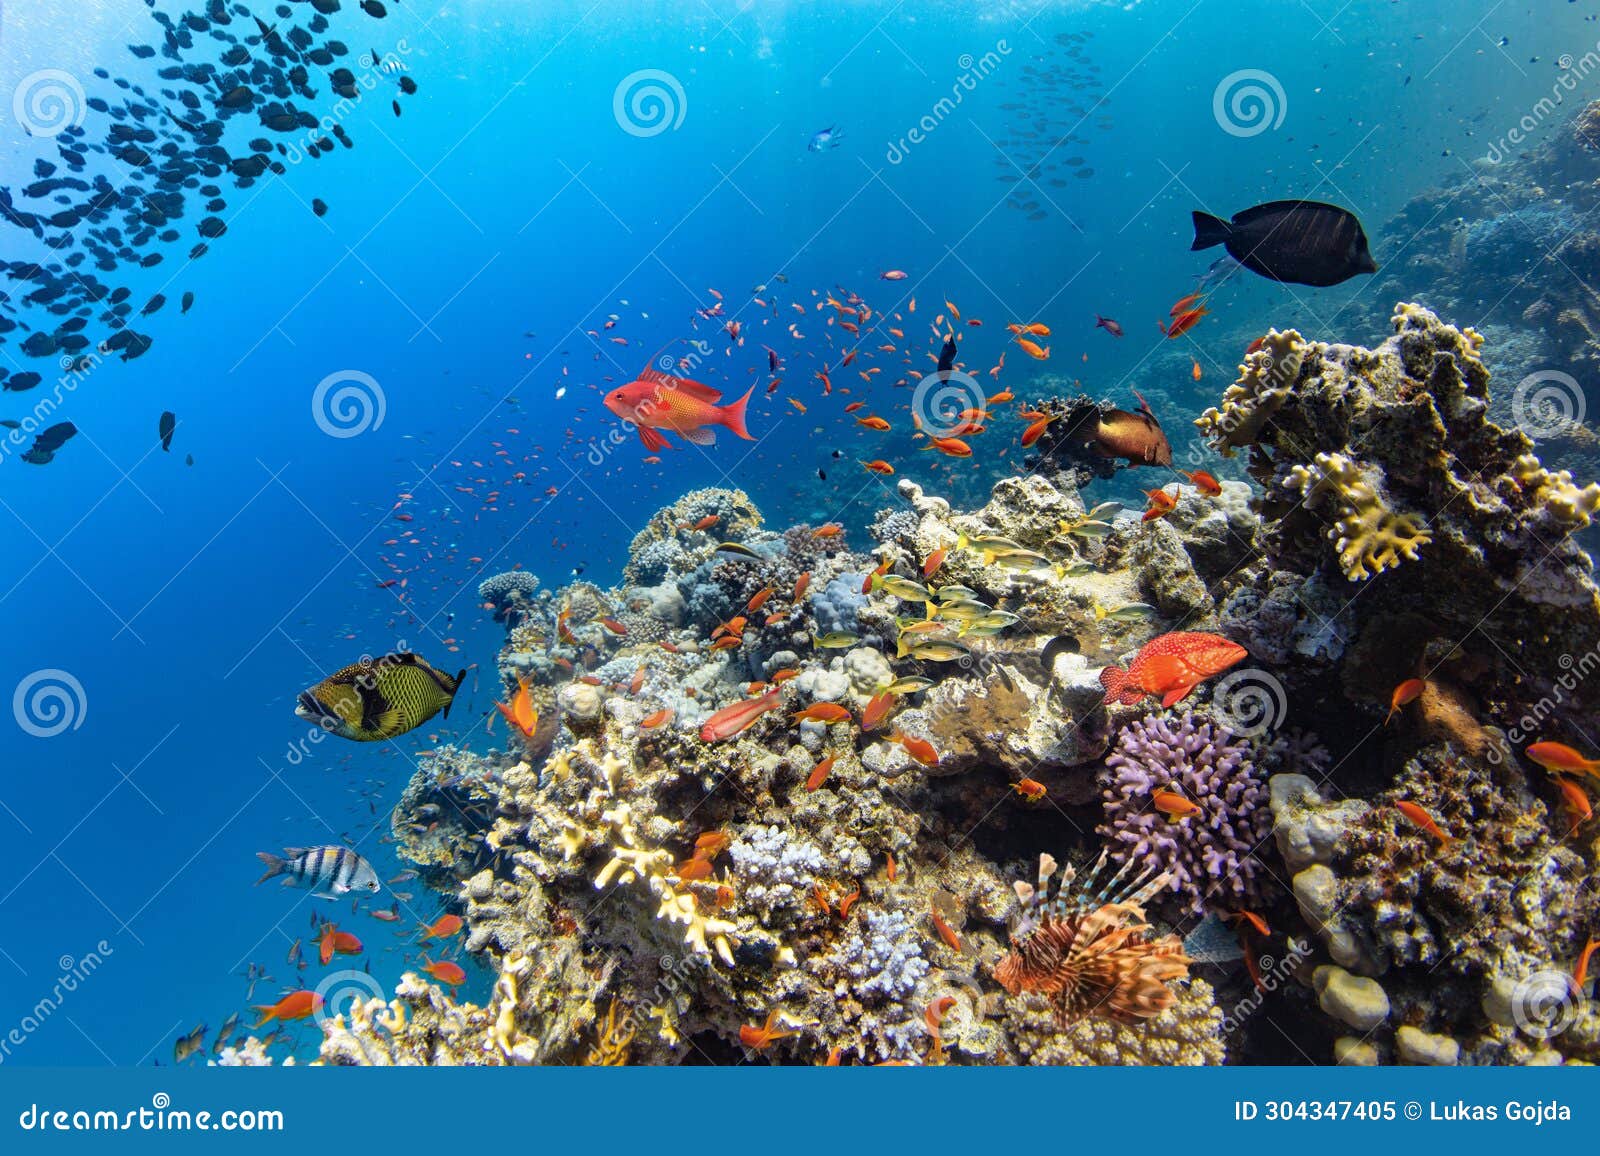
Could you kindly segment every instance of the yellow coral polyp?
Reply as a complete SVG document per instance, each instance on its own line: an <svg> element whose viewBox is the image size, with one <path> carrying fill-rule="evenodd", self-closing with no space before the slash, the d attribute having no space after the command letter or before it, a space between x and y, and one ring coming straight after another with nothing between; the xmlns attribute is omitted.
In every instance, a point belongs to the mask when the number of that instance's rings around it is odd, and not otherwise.
<svg viewBox="0 0 1600 1156"><path fill-rule="evenodd" d="M1295 329L1282 332L1273 329L1264 336L1260 347L1247 355L1239 368L1239 377L1223 394L1220 407L1208 409L1193 423L1212 447L1225 457L1232 457L1235 450L1256 443L1266 424L1288 399L1305 356L1306 343Z"/></svg>
<svg viewBox="0 0 1600 1156"><path fill-rule="evenodd" d="M1569 532L1587 527L1600 509L1600 483L1579 488L1568 471L1552 472L1543 467L1536 455L1529 453L1517 457L1511 473L1523 490L1529 493L1533 503L1542 507L1549 516Z"/></svg>
<svg viewBox="0 0 1600 1156"><path fill-rule="evenodd" d="M1355 462L1342 454L1319 453L1311 466L1297 465L1289 471L1288 485L1300 491L1307 507L1327 503L1339 516L1328 534L1336 549L1340 566L1350 581L1360 581L1384 570L1398 567L1402 561L1416 561L1421 547L1431 542L1432 534L1416 515L1397 513L1388 508L1378 490Z"/></svg>

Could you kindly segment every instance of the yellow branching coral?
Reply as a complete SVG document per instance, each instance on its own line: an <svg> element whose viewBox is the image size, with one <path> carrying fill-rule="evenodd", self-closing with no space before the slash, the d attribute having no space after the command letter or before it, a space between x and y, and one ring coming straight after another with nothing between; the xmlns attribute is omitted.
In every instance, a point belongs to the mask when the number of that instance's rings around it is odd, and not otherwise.
<svg viewBox="0 0 1600 1156"><path fill-rule="evenodd" d="M696 953L709 955L712 950L730 967L734 964L732 948L737 942L737 924L702 914L693 894L677 891L670 878L674 862L673 856L664 850L643 848L630 806L622 801L615 808L602 813L602 819L611 826L618 842L612 849L612 857L595 879L596 889L603 889L615 880L626 885L642 878L661 901L656 917L686 925L685 940Z"/></svg>
<svg viewBox="0 0 1600 1156"><path fill-rule="evenodd" d="M1240 378L1224 391L1220 408L1207 409L1194 423L1210 445L1225 457L1231 457L1235 450L1256 443L1265 425L1286 401L1298 376L1307 346L1296 330L1280 332L1274 329L1265 334L1260 347L1247 355L1239 368Z"/></svg>
<svg viewBox="0 0 1600 1156"><path fill-rule="evenodd" d="M1536 456L1530 453L1519 457L1513 465L1513 475L1519 485L1556 522L1568 531L1587 528L1596 512L1600 512L1600 483L1580 488L1575 484L1569 471L1551 472L1543 467Z"/></svg>
<svg viewBox="0 0 1600 1156"><path fill-rule="evenodd" d="M1327 504L1338 516L1328 535L1337 552L1340 565L1349 580L1358 581L1389 568L1398 567L1403 560L1416 560L1418 550L1432 540L1432 534L1415 515L1395 513L1388 508L1377 488L1356 463L1343 454L1318 453L1313 464L1293 466L1287 482L1301 493L1308 507Z"/></svg>

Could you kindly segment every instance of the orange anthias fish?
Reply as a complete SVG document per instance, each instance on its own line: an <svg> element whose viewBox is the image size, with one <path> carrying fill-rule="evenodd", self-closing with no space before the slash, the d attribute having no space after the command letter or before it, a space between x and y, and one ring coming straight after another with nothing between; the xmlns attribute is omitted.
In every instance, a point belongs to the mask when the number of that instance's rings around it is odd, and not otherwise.
<svg viewBox="0 0 1600 1156"><path fill-rule="evenodd" d="M1600 944L1600 939L1589 937L1576 962L1573 972L1573 979L1575 987L1582 993L1585 989L1588 979L1587 970L1590 957Z"/></svg>
<svg viewBox="0 0 1600 1156"><path fill-rule="evenodd" d="M1032 446L1043 435L1053 418L1050 414L1033 421L1030 425L1026 427L1022 435L1020 444L1024 447Z"/></svg>
<svg viewBox="0 0 1600 1156"><path fill-rule="evenodd" d="M1411 678L1403 681L1396 686L1391 697L1390 710L1384 721L1384 726L1388 725L1394 716L1404 706L1417 699L1425 689L1426 685L1423 679Z"/></svg>
<svg viewBox="0 0 1600 1156"><path fill-rule="evenodd" d="M835 757L831 756L817 763L808 776L805 782L805 790L811 792L820 788L829 776L835 762Z"/></svg>
<svg viewBox="0 0 1600 1156"><path fill-rule="evenodd" d="M817 721L831 724L850 721L852 716L848 709L836 703L823 702L814 704L799 711L793 712L792 717L795 721Z"/></svg>
<svg viewBox="0 0 1600 1156"><path fill-rule="evenodd" d="M777 1027L779 1011L775 1009L769 1013L763 1026L741 1025L739 1032L739 1038L742 1045L757 1051L763 1050L773 1042L796 1034L794 1030Z"/></svg>
<svg viewBox="0 0 1600 1156"><path fill-rule="evenodd" d="M921 574L925 581L940 569L948 555L949 547L941 547L930 553L924 561L921 568Z"/></svg>
<svg viewBox="0 0 1600 1156"><path fill-rule="evenodd" d="M1530 745L1525 752L1528 758L1549 771L1591 775L1600 779L1600 760L1584 758L1578 751L1564 743L1549 741L1542 741Z"/></svg>
<svg viewBox="0 0 1600 1156"><path fill-rule="evenodd" d="M1152 794L1152 803L1156 810L1167 817L1170 822L1176 822L1201 812L1202 808L1182 795L1172 791L1158 790Z"/></svg>
<svg viewBox="0 0 1600 1156"><path fill-rule="evenodd" d="M1024 335L1032 337L1049 337L1051 332L1048 326L1041 323L1019 324L1012 323L1007 325L1008 331L1015 335Z"/></svg>
<svg viewBox="0 0 1600 1156"><path fill-rule="evenodd" d="M1149 499L1149 505L1142 517L1142 521L1147 522L1164 517L1176 509L1178 500L1177 496L1169 493L1163 489L1144 491Z"/></svg>
<svg viewBox="0 0 1600 1156"><path fill-rule="evenodd" d="M309 990L298 990L284 997L272 1005L253 1005L256 1011L262 1013L261 1018L255 1026L259 1028L274 1019L285 1022L302 1019L312 1015L322 1007L323 997Z"/></svg>
<svg viewBox="0 0 1600 1156"><path fill-rule="evenodd" d="M1099 677L1108 701L1131 705L1141 702L1148 695L1158 695L1166 708L1182 700L1199 684L1234 665L1247 656L1245 648L1219 635L1194 632L1175 632L1159 636L1142 647L1126 670L1113 664L1104 668Z"/></svg>
<svg viewBox="0 0 1600 1156"><path fill-rule="evenodd" d="M466 979L466 974L460 966L452 962L446 961L431 962L424 956L421 961L422 970L439 982L451 986L458 986L464 983Z"/></svg>
<svg viewBox="0 0 1600 1156"><path fill-rule="evenodd" d="M888 692L881 692L873 697L864 708L861 719L861 727L863 731L870 731L875 729L884 719L896 701L896 696Z"/></svg>
<svg viewBox="0 0 1600 1156"><path fill-rule="evenodd" d="M1393 805L1409 821L1443 844L1449 844L1453 840L1437 824L1428 811L1413 802L1402 800Z"/></svg>
<svg viewBox="0 0 1600 1156"><path fill-rule="evenodd" d="M335 954L359 955L364 949L361 940L356 936L350 933L338 931L335 925L330 922L325 924L319 940L319 954L321 965L326 966Z"/></svg>
<svg viewBox="0 0 1600 1156"><path fill-rule="evenodd" d="M496 707L506 719L508 723L525 737L532 737L538 727L538 716L532 705L526 680L519 679L519 689L509 704L495 703Z"/></svg>
<svg viewBox="0 0 1600 1156"><path fill-rule="evenodd" d="M1050 346L1042 347L1030 339L1018 336L1014 341L1031 357L1037 360L1047 360L1050 355Z"/></svg>
<svg viewBox="0 0 1600 1156"><path fill-rule="evenodd" d="M1030 802L1036 802L1046 796L1047 790L1045 785L1031 778L1025 778L1012 785L1013 789L1023 798Z"/></svg>
<svg viewBox="0 0 1600 1156"><path fill-rule="evenodd" d="M941 758L931 743L926 740L912 737L897 731L889 736L889 741L899 744L913 760L925 766L936 766Z"/></svg>
<svg viewBox="0 0 1600 1156"><path fill-rule="evenodd" d="M746 406L754 385L737 402L720 406L722 394L709 386L684 378L666 375L652 368L645 368L637 379L609 392L604 399L605 407L624 420L634 422L647 451L654 453L671 445L661 430L670 431L697 445L715 444L714 426L724 426L744 440L753 440L745 425Z"/></svg>
<svg viewBox="0 0 1600 1156"><path fill-rule="evenodd" d="M1579 784L1567 778L1558 776L1557 785L1562 797L1564 807L1573 817L1573 823L1569 834L1579 826L1592 820L1593 816L1592 806L1587 794Z"/></svg>
<svg viewBox="0 0 1600 1156"><path fill-rule="evenodd" d="M424 939L447 938L455 935L460 932L463 926L463 922L460 916L453 914L445 914L438 918L433 924L426 926Z"/></svg>
<svg viewBox="0 0 1600 1156"><path fill-rule="evenodd" d="M886 461L880 459L871 461L865 461L861 463L865 469L872 473L882 476L892 476L895 472L893 465Z"/></svg>
<svg viewBox="0 0 1600 1156"><path fill-rule="evenodd" d="M1178 471L1184 476L1199 490L1208 497L1216 497L1221 495L1222 487L1216 478L1207 471L1197 470L1192 472Z"/></svg>
<svg viewBox="0 0 1600 1156"><path fill-rule="evenodd" d="M972 450L969 444L963 440L953 437L929 437L929 445L924 449L936 450L948 456L965 458L972 456Z"/></svg>
<svg viewBox="0 0 1600 1156"><path fill-rule="evenodd" d="M735 736L745 730L764 714L776 708L779 704L780 690L775 687L760 697L736 703L714 713L701 728L701 740L708 743L718 742Z"/></svg>

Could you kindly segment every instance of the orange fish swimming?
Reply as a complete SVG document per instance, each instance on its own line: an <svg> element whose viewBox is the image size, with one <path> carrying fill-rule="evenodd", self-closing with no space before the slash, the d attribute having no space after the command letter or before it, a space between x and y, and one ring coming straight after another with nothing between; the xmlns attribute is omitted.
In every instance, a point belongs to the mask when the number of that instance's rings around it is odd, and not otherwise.
<svg viewBox="0 0 1600 1156"><path fill-rule="evenodd" d="M1049 414L1031 422L1022 433L1020 444L1024 447L1032 446L1043 435L1053 418Z"/></svg>
<svg viewBox="0 0 1600 1156"><path fill-rule="evenodd" d="M1152 803L1156 810L1167 817L1170 822L1176 822L1202 812L1202 808L1182 795L1172 791L1158 790L1152 794Z"/></svg>
<svg viewBox="0 0 1600 1156"><path fill-rule="evenodd" d="M1050 346L1041 347L1032 340L1020 336L1014 339L1025 353L1036 360L1048 360L1050 356Z"/></svg>
<svg viewBox="0 0 1600 1156"><path fill-rule="evenodd" d="M741 1025L739 1032L739 1038L742 1045L757 1051L763 1050L773 1042L796 1034L794 1030L777 1027L779 1011L775 1009L769 1013L763 1026Z"/></svg>
<svg viewBox="0 0 1600 1156"><path fill-rule="evenodd" d="M538 727L538 715L532 705L526 680L519 679L519 689L509 704L495 703L496 707L509 723L525 737L532 737Z"/></svg>
<svg viewBox="0 0 1600 1156"><path fill-rule="evenodd" d="M889 741L899 744L913 760L925 766L935 766L940 762L940 757L933 745L926 740L912 737L897 731L889 736Z"/></svg>
<svg viewBox="0 0 1600 1156"><path fill-rule="evenodd" d="M1216 478L1208 472L1203 470L1189 471L1178 471L1185 477L1202 493L1210 497L1220 496L1222 492L1222 487Z"/></svg>
<svg viewBox="0 0 1600 1156"><path fill-rule="evenodd" d="M948 456L965 458L972 456L972 450L969 444L956 437L930 437L929 444L925 449L936 450Z"/></svg>
<svg viewBox="0 0 1600 1156"><path fill-rule="evenodd" d="M1142 521L1147 522L1161 518L1172 512L1177 507L1178 497L1162 489L1145 491L1149 501L1149 505L1142 517Z"/></svg>
<svg viewBox="0 0 1600 1156"><path fill-rule="evenodd" d="M673 444L660 431L670 431L695 444L712 445L715 441L714 426L723 426L742 439L753 440L746 427L746 407L754 385L737 402L721 406L721 392L690 379L666 375L652 368L645 368L638 378L608 393L603 400L606 408L624 420L634 422L647 452L654 453Z"/></svg>
<svg viewBox="0 0 1600 1156"><path fill-rule="evenodd" d="M861 719L861 727L863 731L872 731L884 720L896 701L896 696L888 692L881 692L873 697L864 708Z"/></svg>
<svg viewBox="0 0 1600 1156"><path fill-rule="evenodd" d="M1160 696L1164 708L1183 700L1199 684L1234 665L1247 656L1245 648L1219 635L1195 632L1175 632L1162 635L1145 644L1125 670L1115 665L1108 665L1099 676L1108 701L1131 705L1141 702L1148 695Z"/></svg>
<svg viewBox="0 0 1600 1156"><path fill-rule="evenodd" d="M1600 760L1586 758L1568 744L1550 741L1542 741L1530 745L1525 752L1528 758L1549 771L1592 775L1600 779Z"/></svg>
<svg viewBox="0 0 1600 1156"><path fill-rule="evenodd" d="M867 471L882 476L891 476L895 474L895 470L892 464L883 460L875 460L871 461L865 461L861 463Z"/></svg>
<svg viewBox="0 0 1600 1156"><path fill-rule="evenodd" d="M255 1026L258 1028L275 1019L282 1023L305 1018L320 1010L323 1004L323 997L309 990L300 990L287 995L272 1005L253 1005L255 1010L263 1014Z"/></svg>
<svg viewBox="0 0 1600 1156"><path fill-rule="evenodd" d="M1424 680L1417 678L1411 678L1403 681L1396 686L1391 696L1390 710L1384 721L1384 726L1388 725L1394 716L1404 706L1417 699L1425 689L1426 685Z"/></svg>
<svg viewBox="0 0 1600 1156"><path fill-rule="evenodd" d="M424 939L448 938L459 933L464 925L460 916L453 914L446 914L441 916L432 924L425 927L426 932Z"/></svg>
<svg viewBox="0 0 1600 1156"><path fill-rule="evenodd" d="M1592 806L1586 792L1575 782L1567 778L1557 776L1557 785L1562 795L1564 808L1573 816L1573 823L1569 834L1579 826L1592 820L1593 816Z"/></svg>
<svg viewBox="0 0 1600 1156"><path fill-rule="evenodd" d="M821 702L792 713L792 718L796 721L817 721L830 724L850 721L853 717L848 709L836 703Z"/></svg>
<svg viewBox="0 0 1600 1156"><path fill-rule="evenodd" d="M464 983L466 979L466 974L460 966L452 962L446 961L431 962L423 955L421 962L422 970L438 982L451 986L458 986Z"/></svg>
<svg viewBox="0 0 1600 1156"><path fill-rule="evenodd" d="M703 724L700 734L702 741L709 743L719 742L735 736L745 730L764 714L776 708L779 704L780 690L775 687L759 698L739 702L716 712Z"/></svg>
<svg viewBox="0 0 1600 1156"><path fill-rule="evenodd" d="M805 782L805 790L811 792L820 788L829 776L835 762L835 757L831 756L818 762L809 774Z"/></svg>
<svg viewBox="0 0 1600 1156"><path fill-rule="evenodd" d="M1453 839L1441 829L1427 810L1412 802L1401 800L1393 805L1408 820L1444 845L1451 843Z"/></svg>
<svg viewBox="0 0 1600 1156"><path fill-rule="evenodd" d="M870 415L866 417L856 419L857 424L876 431L886 431L891 428L890 423L885 419L876 415Z"/></svg>
<svg viewBox="0 0 1600 1156"><path fill-rule="evenodd" d="M1013 789L1023 798L1030 802L1036 802L1044 798L1048 791L1045 785L1031 778L1025 778L1013 784Z"/></svg>

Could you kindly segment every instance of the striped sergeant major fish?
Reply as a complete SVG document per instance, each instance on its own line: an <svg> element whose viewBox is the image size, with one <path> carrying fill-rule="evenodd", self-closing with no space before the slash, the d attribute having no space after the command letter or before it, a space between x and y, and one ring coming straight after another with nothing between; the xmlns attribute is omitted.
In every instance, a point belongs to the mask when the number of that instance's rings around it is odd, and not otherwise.
<svg viewBox="0 0 1600 1156"><path fill-rule="evenodd" d="M360 854L343 846L323 846L311 848L286 848L283 857L258 851L257 856L266 866L267 870L257 881L256 886L274 877L284 876L284 886L308 887L318 897L337 899L351 892L377 892L382 887L373 867Z"/></svg>

